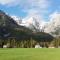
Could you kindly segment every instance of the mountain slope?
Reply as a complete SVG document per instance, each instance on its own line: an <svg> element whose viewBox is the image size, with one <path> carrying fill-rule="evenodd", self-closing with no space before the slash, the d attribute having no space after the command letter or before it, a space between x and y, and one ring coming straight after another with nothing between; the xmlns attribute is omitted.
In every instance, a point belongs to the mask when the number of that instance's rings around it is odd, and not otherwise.
<svg viewBox="0 0 60 60"><path fill-rule="evenodd" d="M29 29L31 27L27 28L27 27L19 25L16 21L9 16L4 13L3 14L0 10L0 39L5 39L6 38L7 39L13 37L11 38L16 38L18 40L30 40L31 38L37 41L40 40L38 41L43 40L41 41L45 40L43 39L48 40L47 36L48 37L50 38L48 39L52 39L50 41L54 38L50 35L43 32L33 32L33 31ZM36 29L40 26L39 21L38 21L34 18L35 19L31 18L32 20L33 21L27 20L27 23L28 21L31 25L31 23L35 23L33 24L36 28L34 29L37 31ZM36 27L36 23L37 21L38 25ZM35 39L35 37L36 37L36 38Z"/></svg>
<svg viewBox="0 0 60 60"><path fill-rule="evenodd" d="M30 32L32 31L27 28L23 26L18 25L16 21L15 21L9 16L4 13L5 12L0 11L0 38L1 38L5 37L3 38L12 37L10 36L15 37L17 36L18 38L18 33L17 35L18 31L22 32L20 31L26 32Z"/></svg>
<svg viewBox="0 0 60 60"><path fill-rule="evenodd" d="M50 17L49 19L51 20L49 22L46 22L41 19L40 18L38 15L34 15L34 16L26 17L27 18L21 19L21 20L18 19L18 21L20 21L20 23L18 23L19 25L24 26L32 30L32 31L35 31L35 32L45 32L48 33L54 36L60 36L60 14L59 13L53 13ZM17 20L15 20L16 22ZM18 18L18 17L17 18ZM16 19L16 18L15 18Z"/></svg>
<svg viewBox="0 0 60 60"><path fill-rule="evenodd" d="M22 20L22 23L19 25L25 26L32 30L37 32L41 32L41 31L44 27L45 22L41 20L39 16L35 15L34 16L28 17Z"/></svg>
<svg viewBox="0 0 60 60"><path fill-rule="evenodd" d="M56 13L55 13L50 16L51 18L47 25L45 27L45 32L49 33L53 35L58 36L60 35L60 14Z"/></svg>

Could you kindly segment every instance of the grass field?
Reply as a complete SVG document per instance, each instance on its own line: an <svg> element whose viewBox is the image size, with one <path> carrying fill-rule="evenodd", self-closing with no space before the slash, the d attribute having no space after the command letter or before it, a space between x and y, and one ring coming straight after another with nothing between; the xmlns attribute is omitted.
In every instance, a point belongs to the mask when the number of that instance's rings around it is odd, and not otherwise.
<svg viewBox="0 0 60 60"><path fill-rule="evenodd" d="M35 48L37 49L31 48L9 48L11 49L7 48L2 48L4 49L0 49L0 60L60 60L60 49L58 48L52 48L54 49L50 48L51 49L47 48L40 48L42 49Z"/></svg>

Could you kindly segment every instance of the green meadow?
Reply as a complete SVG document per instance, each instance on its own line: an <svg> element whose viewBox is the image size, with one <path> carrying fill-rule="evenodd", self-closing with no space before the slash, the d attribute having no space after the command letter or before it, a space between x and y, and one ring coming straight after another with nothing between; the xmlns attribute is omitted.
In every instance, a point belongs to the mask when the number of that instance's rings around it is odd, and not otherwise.
<svg viewBox="0 0 60 60"><path fill-rule="evenodd" d="M1 48L0 51L0 60L60 60L60 49L58 48Z"/></svg>

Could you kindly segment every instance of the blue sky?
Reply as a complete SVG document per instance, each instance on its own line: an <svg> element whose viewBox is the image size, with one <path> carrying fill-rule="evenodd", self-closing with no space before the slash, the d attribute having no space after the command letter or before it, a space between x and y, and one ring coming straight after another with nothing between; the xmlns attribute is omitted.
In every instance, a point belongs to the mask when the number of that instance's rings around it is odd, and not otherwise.
<svg viewBox="0 0 60 60"><path fill-rule="evenodd" d="M60 12L60 0L0 0L0 9L12 16L13 15L23 18L34 15L39 15L43 20L48 21L49 20L49 16L53 13L57 11L59 14Z"/></svg>

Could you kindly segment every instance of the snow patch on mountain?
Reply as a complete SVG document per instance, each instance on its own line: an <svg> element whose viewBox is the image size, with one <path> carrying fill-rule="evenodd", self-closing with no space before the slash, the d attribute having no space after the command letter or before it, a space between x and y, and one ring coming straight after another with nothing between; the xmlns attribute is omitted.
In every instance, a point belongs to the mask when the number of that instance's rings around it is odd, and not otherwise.
<svg viewBox="0 0 60 60"><path fill-rule="evenodd" d="M50 16L50 20L46 26L45 28L45 32L52 33L50 32L55 32L57 27L60 26L60 13L56 12L55 12L51 15Z"/></svg>
<svg viewBox="0 0 60 60"><path fill-rule="evenodd" d="M14 15L10 17L12 18L19 24L21 24L22 21L21 18Z"/></svg>
<svg viewBox="0 0 60 60"><path fill-rule="evenodd" d="M50 33L58 31L59 34L60 31L57 29L60 29L60 13L56 12L52 13L49 17L49 21L47 22L42 19L40 19L42 18L38 15L29 16L23 19L18 18L20 17L12 16L12 17L18 24L29 28L32 29L35 27L36 29L40 30L44 30L44 32L52 34Z"/></svg>
<svg viewBox="0 0 60 60"><path fill-rule="evenodd" d="M39 17L41 16L35 15L31 16L30 16L23 19L21 24L19 24L27 27L31 29L34 29L35 28L39 30L42 30L45 24L45 22Z"/></svg>

